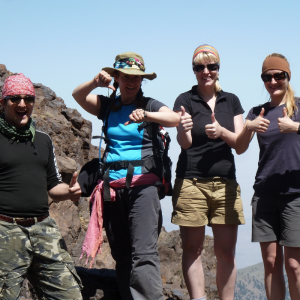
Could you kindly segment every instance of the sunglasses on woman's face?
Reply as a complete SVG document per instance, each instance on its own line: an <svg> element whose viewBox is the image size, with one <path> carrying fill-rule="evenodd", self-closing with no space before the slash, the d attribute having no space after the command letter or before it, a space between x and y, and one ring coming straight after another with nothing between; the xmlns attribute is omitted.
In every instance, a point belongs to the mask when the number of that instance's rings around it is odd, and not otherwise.
<svg viewBox="0 0 300 300"><path fill-rule="evenodd" d="M21 102L22 98L26 104L33 104L35 100L35 97L31 96L22 96L16 95L18 96L9 96L5 97L5 99L9 99L13 104L18 104Z"/></svg>
<svg viewBox="0 0 300 300"><path fill-rule="evenodd" d="M261 77L264 83L265 82L271 82L273 77L276 82L278 82L283 80L288 77L286 72L279 72L281 73L277 73L270 75L272 74L262 74Z"/></svg>
<svg viewBox="0 0 300 300"><path fill-rule="evenodd" d="M206 64L208 65L198 64L193 66L193 70L196 72L200 72L204 71L205 67L206 68L210 71L217 71L219 68L219 64L217 63L213 63L215 64Z"/></svg>

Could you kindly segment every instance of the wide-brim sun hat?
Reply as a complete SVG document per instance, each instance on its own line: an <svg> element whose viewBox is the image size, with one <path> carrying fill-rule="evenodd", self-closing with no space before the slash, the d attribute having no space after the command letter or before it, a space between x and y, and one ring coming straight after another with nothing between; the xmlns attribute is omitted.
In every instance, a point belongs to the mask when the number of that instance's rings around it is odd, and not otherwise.
<svg viewBox="0 0 300 300"><path fill-rule="evenodd" d="M113 63L113 68L109 67L106 67L102 69L102 70L106 71L109 75L114 76L114 73L117 71L127 74L132 75L140 75L147 79L152 80L156 78L157 77L156 73L145 73L145 66L144 61L141 55L138 54L133 52L125 52L116 56L115 61L114 65Z"/></svg>

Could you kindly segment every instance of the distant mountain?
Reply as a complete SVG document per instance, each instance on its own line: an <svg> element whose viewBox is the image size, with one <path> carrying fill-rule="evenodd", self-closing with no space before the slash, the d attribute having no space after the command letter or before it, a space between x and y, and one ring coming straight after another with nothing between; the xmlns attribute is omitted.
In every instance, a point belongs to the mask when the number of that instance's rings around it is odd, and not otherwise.
<svg viewBox="0 0 300 300"><path fill-rule="evenodd" d="M245 268L241 269L237 271L237 275L235 295L235 300L267 300L265 292L264 283L264 268L263 263L261 263ZM286 273L284 273L285 280L286 284L286 289L287 291L285 299L287 300L291 300L291 298L288 290L288 286Z"/></svg>

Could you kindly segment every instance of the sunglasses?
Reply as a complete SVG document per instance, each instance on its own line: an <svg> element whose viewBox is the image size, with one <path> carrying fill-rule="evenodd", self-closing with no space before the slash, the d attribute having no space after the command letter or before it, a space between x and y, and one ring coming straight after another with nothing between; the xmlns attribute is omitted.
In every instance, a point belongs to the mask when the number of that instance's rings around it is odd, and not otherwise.
<svg viewBox="0 0 300 300"><path fill-rule="evenodd" d="M270 74L262 74L261 77L264 83L265 82L271 82L273 77L276 82L278 82L283 80L288 77L286 72L279 72L281 73L276 73L272 75Z"/></svg>
<svg viewBox="0 0 300 300"><path fill-rule="evenodd" d="M9 96L5 97L5 99L9 99L13 104L18 104L21 102L22 98L26 104L33 104L35 100L35 97L31 96L22 96L16 95L18 96Z"/></svg>
<svg viewBox="0 0 300 300"><path fill-rule="evenodd" d="M200 72L204 71L205 67L206 68L210 71L215 71L219 70L219 63L215 63L213 64L206 64L208 65L198 64L193 66L193 70L196 72Z"/></svg>

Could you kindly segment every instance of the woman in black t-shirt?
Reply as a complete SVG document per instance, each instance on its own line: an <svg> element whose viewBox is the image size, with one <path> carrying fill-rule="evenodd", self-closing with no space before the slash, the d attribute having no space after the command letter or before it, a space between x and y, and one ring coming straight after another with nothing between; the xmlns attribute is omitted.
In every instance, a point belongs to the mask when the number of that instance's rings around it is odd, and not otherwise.
<svg viewBox="0 0 300 300"><path fill-rule="evenodd" d="M238 137L236 144L236 150L239 155L246 151L253 136L256 131L260 150L259 162L254 187L255 192L252 201L252 242L260 242L265 271L265 287L268 300L272 299L283 300L286 294L283 272L283 262L285 262L285 267L288 278L290 295L292 299L300 299L300 163L300 139L299 135L300 116L299 112L300 106L299 98L294 98L294 93L290 84L291 74L289 64L285 57L274 52L266 58L263 64L261 77L270 96L270 101L262 105L252 108L247 116L244 129Z"/></svg>
<svg viewBox="0 0 300 300"><path fill-rule="evenodd" d="M181 123L177 128L178 132L177 139L182 149L177 165L175 186L172 200L174 209L172 216L172 223L180 225L183 252L182 259L183 273L191 299L205 299L204 280L201 258L205 236L205 225L212 226L214 237L214 248L218 263L217 268L217 284L221 299L234 299L234 294L236 273L235 258L235 248L237 236L237 225L245 223L240 195L240 188L235 179L235 169L234 158L231 151L235 146L236 137L243 128L243 111L239 99L233 94L222 91L218 81L220 62L218 51L209 45L202 45L195 50L193 58L193 68L198 84L189 91L178 96L173 109L181 116Z"/></svg>

